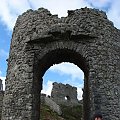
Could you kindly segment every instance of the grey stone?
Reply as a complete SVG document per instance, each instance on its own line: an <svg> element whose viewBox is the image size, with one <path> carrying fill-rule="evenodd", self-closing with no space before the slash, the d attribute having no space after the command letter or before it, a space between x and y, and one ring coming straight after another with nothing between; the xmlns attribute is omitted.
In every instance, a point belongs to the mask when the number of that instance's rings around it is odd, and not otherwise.
<svg viewBox="0 0 120 120"><path fill-rule="evenodd" d="M0 91L0 120L1 120L2 112L3 100L4 95L4 91Z"/></svg>
<svg viewBox="0 0 120 120"><path fill-rule="evenodd" d="M70 62L75 64L84 71L84 77L83 102L84 110L84 120L90 120L92 115L97 111L100 111L103 115L103 119L108 120L120 120L120 55L120 30L114 27L112 22L108 20L105 13L96 9L84 8L68 12L68 16L61 19L51 14L48 10L42 8L36 11L30 10L19 16L16 22L13 33L12 38L9 57L8 61L8 65L6 81L6 89L3 101L2 120L39 120L40 116L39 108L40 104L40 94L42 87L42 78L47 69L54 64L65 62Z"/></svg>
<svg viewBox="0 0 120 120"><path fill-rule="evenodd" d="M3 89L3 86L1 78L0 80L0 91L4 90Z"/></svg>
<svg viewBox="0 0 120 120"><path fill-rule="evenodd" d="M60 114L61 116L62 112L60 107L57 103L56 105L56 101L55 103L51 98L47 97L45 97L45 104L50 107L53 112L57 112L59 116Z"/></svg>
<svg viewBox="0 0 120 120"><path fill-rule="evenodd" d="M51 97L53 100L54 101L58 104L61 105L72 106L79 105L79 103L77 97L77 88L75 87L70 86L72 85L67 84L65 85L61 83L54 82L53 85L52 92L51 93Z"/></svg>

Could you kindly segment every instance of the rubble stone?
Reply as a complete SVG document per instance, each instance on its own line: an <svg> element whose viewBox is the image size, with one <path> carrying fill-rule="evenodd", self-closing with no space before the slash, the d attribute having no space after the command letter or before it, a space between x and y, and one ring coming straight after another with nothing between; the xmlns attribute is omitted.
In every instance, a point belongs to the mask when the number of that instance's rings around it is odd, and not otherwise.
<svg viewBox="0 0 120 120"><path fill-rule="evenodd" d="M6 89L3 102L2 116L2 120L39 120L40 116L39 108L40 104L40 94L42 87L43 76L47 69L54 64L65 62L70 62L75 64L83 70L85 78L84 79L83 100L84 112L84 120L90 120L92 115L98 110L103 114L103 119L108 120L120 120L120 30L114 27L112 22L108 20L106 14L102 11L94 9L86 8L79 9L72 11L68 11L68 16L60 18L51 14L47 9L41 8L35 11L29 10L18 17L13 32L8 63L8 67L6 81Z"/></svg>
<svg viewBox="0 0 120 120"><path fill-rule="evenodd" d="M75 87L70 86L72 85L67 84L65 85L61 83L54 82L53 85L52 92L51 93L51 97L57 104L61 105L72 106L79 105L78 99L77 98L77 88Z"/></svg>

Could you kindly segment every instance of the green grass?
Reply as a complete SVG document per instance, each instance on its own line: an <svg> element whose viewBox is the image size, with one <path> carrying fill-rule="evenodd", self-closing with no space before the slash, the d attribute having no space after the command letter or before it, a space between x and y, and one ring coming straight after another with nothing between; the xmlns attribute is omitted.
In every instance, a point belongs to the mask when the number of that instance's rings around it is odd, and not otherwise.
<svg viewBox="0 0 120 120"><path fill-rule="evenodd" d="M66 119L64 120L80 120L82 117L83 115L82 112L83 114L82 110L82 106L78 105L80 106L73 106L73 107L61 105L62 111L63 112L62 117Z"/></svg>
<svg viewBox="0 0 120 120"><path fill-rule="evenodd" d="M49 107L50 106L42 105L41 105L40 118L40 120L65 120L61 118L63 117L60 117L57 113L52 111Z"/></svg>
<svg viewBox="0 0 120 120"><path fill-rule="evenodd" d="M47 106L42 104L41 106L40 119L41 120L80 120L82 117L82 106L78 105L80 106L75 106L71 107L69 106L61 105L62 113L62 115L60 116L55 112L54 112Z"/></svg>

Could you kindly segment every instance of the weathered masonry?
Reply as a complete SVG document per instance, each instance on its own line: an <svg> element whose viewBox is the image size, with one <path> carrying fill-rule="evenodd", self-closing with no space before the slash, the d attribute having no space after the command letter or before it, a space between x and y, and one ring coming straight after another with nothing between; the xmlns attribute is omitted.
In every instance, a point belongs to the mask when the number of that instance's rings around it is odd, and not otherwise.
<svg viewBox="0 0 120 120"><path fill-rule="evenodd" d="M65 85L65 84L55 82L54 81L53 86L51 93L51 99L57 103L57 104L61 105L62 104L67 106L71 106L80 105L79 101L78 103L77 94L77 88L72 86L68 84Z"/></svg>
<svg viewBox="0 0 120 120"><path fill-rule="evenodd" d="M2 81L0 78L0 120L1 120L2 108L3 100L4 94Z"/></svg>
<svg viewBox="0 0 120 120"><path fill-rule="evenodd" d="M59 18L55 15L52 15L47 9L41 8L35 11L29 10L18 17L13 33L11 44L10 53L8 62L8 66L6 82L6 89L3 102L2 120L39 120L40 116L40 94L42 87L43 76L47 69L54 64L65 62L70 62L75 64L83 70L85 78L84 79L84 92L83 96L84 114L84 120L89 120L95 111L100 111L103 115L104 120L120 120L120 31L114 27L112 22L108 20L106 15L104 12L94 9L84 8L73 11L68 11L68 16L63 18Z"/></svg>

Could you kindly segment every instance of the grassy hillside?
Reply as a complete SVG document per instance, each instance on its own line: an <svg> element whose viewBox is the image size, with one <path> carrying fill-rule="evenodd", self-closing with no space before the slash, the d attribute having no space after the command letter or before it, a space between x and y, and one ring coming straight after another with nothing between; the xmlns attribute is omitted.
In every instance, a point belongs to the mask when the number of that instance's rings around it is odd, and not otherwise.
<svg viewBox="0 0 120 120"><path fill-rule="evenodd" d="M63 114L60 116L56 113L51 110L48 106L42 104L41 107L41 116L40 120L80 120L82 117L82 106L77 106L71 107L61 105L63 106L61 106L62 112Z"/></svg>
<svg viewBox="0 0 120 120"><path fill-rule="evenodd" d="M40 120L66 120L64 119L55 112L54 112L47 106L43 104L41 106L41 111L39 112L41 112L40 116L41 114L40 118L41 116Z"/></svg>
<svg viewBox="0 0 120 120"><path fill-rule="evenodd" d="M82 106L78 105L80 106L72 106L74 107L67 106L63 106L63 104L61 108L63 113L62 116L64 118L66 119L64 120L81 120L82 116Z"/></svg>

